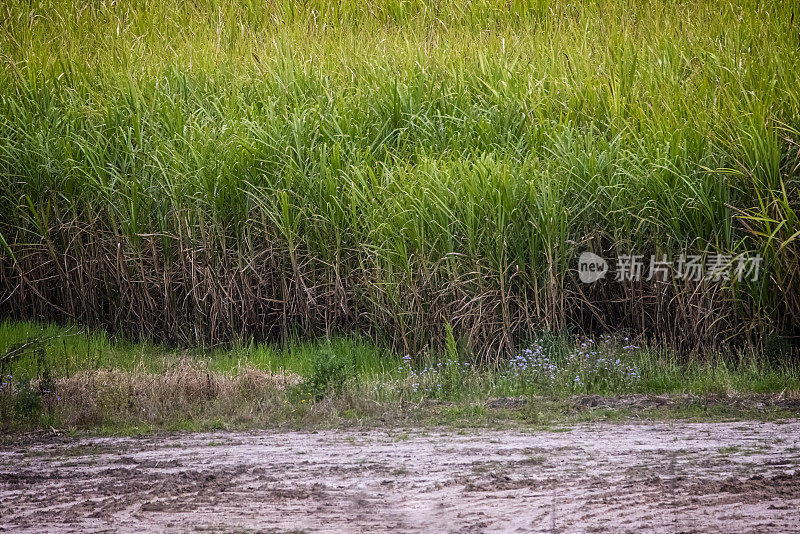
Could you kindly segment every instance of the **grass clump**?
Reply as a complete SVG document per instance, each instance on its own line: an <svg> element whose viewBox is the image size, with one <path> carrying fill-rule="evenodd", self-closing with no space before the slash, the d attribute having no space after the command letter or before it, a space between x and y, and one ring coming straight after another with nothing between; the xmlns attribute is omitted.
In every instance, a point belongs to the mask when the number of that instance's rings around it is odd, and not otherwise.
<svg viewBox="0 0 800 534"><path fill-rule="evenodd" d="M301 390L318 401L323 399L328 394L338 395L342 393L346 381L354 375L354 367L351 360L342 355L338 355L329 349L324 349L315 355L311 374L301 386Z"/></svg>

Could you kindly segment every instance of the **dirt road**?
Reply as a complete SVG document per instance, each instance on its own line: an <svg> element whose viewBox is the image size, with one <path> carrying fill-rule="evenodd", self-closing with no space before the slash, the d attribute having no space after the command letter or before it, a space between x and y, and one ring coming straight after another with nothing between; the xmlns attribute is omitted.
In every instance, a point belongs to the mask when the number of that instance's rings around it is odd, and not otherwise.
<svg viewBox="0 0 800 534"><path fill-rule="evenodd" d="M800 419L781 423L607 423L538 432L467 430L273 432L184 434L138 438L38 439L0 447L0 529L19 531L152 530L364 532L487 532L698 531L800 531Z"/></svg>

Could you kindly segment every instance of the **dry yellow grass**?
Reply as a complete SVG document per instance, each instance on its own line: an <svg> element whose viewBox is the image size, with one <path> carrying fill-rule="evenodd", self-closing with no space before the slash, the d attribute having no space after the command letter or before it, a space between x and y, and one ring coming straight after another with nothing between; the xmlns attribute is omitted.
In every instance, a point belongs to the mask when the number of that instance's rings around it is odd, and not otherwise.
<svg viewBox="0 0 800 534"><path fill-rule="evenodd" d="M245 366L232 373L209 370L201 363L185 359L163 373L154 373L143 370L128 371L119 369L85 370L72 376L55 379L52 393L44 397L49 410L57 414L65 426L82 426L99 424L109 415L151 424L161 424L195 414L210 407L233 414L241 408L253 416L255 409L263 410L269 404L281 404L287 389L300 383L302 378L295 374L278 375L250 366ZM30 383L33 389L40 388L37 380Z"/></svg>

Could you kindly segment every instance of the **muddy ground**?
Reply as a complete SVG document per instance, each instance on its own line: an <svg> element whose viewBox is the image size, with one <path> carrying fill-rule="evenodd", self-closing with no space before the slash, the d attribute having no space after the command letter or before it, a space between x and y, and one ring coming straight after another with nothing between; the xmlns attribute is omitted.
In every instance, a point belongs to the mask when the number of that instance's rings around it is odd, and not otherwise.
<svg viewBox="0 0 800 534"><path fill-rule="evenodd" d="M174 530L296 532L421 532L597 532L612 531L715 532L800 531L800 419L780 422L712 423L601 423L537 432L473 430L349 430L280 433L276 432L180 434L131 438L76 439L44 436L21 438L0 448L0 529L31 532L104 530L125 531Z"/></svg>

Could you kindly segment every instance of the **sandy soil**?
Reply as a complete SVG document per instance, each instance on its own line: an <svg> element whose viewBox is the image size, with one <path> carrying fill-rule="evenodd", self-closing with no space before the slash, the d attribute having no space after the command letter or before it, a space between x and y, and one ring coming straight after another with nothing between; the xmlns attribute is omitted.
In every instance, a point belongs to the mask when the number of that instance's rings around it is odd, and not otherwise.
<svg viewBox="0 0 800 534"><path fill-rule="evenodd" d="M28 531L147 530L368 532L377 531L497 532L689 531L800 531L800 419L781 423L607 423L528 433L512 431L356 431L217 433L98 439L33 438L0 448L0 530Z"/></svg>

